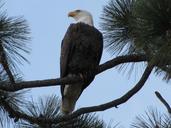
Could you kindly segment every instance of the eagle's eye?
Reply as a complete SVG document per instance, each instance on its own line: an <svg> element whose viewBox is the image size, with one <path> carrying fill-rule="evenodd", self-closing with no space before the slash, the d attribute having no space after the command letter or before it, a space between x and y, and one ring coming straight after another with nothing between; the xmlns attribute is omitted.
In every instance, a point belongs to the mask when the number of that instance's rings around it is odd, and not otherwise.
<svg viewBox="0 0 171 128"><path fill-rule="evenodd" d="M82 11L80 10L74 10L79 13L80 12Z"/></svg>

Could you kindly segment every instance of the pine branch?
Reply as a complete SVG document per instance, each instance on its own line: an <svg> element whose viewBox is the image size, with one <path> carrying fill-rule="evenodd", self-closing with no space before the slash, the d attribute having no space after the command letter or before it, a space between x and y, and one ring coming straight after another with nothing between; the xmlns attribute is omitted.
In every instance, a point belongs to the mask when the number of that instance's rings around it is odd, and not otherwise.
<svg viewBox="0 0 171 128"><path fill-rule="evenodd" d="M171 119L169 115L164 113L159 112L158 110L150 107L146 112L145 110L145 114L141 115L138 115L135 119L131 125L132 127L130 128L171 128Z"/></svg>
<svg viewBox="0 0 171 128"><path fill-rule="evenodd" d="M13 75L9 67L9 66L6 55L5 54L4 49L2 45L2 44L1 42L0 49L0 55L1 53L0 58L1 56L0 61L1 63L8 76L11 83L12 84L16 83L15 82Z"/></svg>
<svg viewBox="0 0 171 128"><path fill-rule="evenodd" d="M170 106L167 102L161 95L157 90L155 93L157 97L163 104L167 109L168 113L171 114L171 107Z"/></svg>
<svg viewBox="0 0 171 128"><path fill-rule="evenodd" d="M83 114L83 115L68 121L59 123L57 124L48 124L45 122L39 122L39 124L34 124L23 120L17 123L20 127L21 128L25 127L23 126L26 126L26 128L86 128L110 128L112 127L107 127L103 120L99 120L98 116L97 116L94 114ZM47 119L56 119L60 117L61 116L60 111L60 102L61 102L57 96L56 95L52 95L47 97L42 97L38 98L37 102L30 101L26 107L25 109L24 107L25 112L30 116L37 117L43 117Z"/></svg>
<svg viewBox="0 0 171 128"><path fill-rule="evenodd" d="M61 118L54 119L50 119L42 118L41 117L37 118L30 116L26 114L24 114L15 110L9 106L4 104L5 109L16 118L19 119L23 119L28 121L32 123L40 123L40 122L53 124L54 123L58 123L60 122L69 120L77 117L83 114L94 112L101 111L103 111L110 108L115 107L124 103L127 101L141 89L147 80L152 71L154 67L154 65L153 64L149 64L145 70L141 78L137 84L134 87L121 97L117 99L107 103L96 106L81 108L74 112L70 115L61 117Z"/></svg>
<svg viewBox="0 0 171 128"><path fill-rule="evenodd" d="M30 39L29 35L30 31L27 22L21 17L8 17L8 16L5 11L4 13L0 12L0 63L3 67L6 72L11 83L12 84L14 85L15 84L15 80L14 78L16 74L18 74L19 69L17 64L22 64L22 61L24 61L28 62L24 55L29 53L30 50L28 46L28 42ZM1 10L1 6L0 8Z"/></svg>
<svg viewBox="0 0 171 128"><path fill-rule="evenodd" d="M76 77L67 77L54 79L40 80L32 81L28 81L17 83L15 85L15 87L14 87L10 85L0 86L1 91L2 90L9 91L16 91L29 88L44 87L52 86L56 86L62 84L74 83L79 82L82 80L79 76L74 76ZM120 64L125 63L134 62L138 62L147 61L147 59L145 55L128 55L124 56L120 56L115 58L100 65L99 66L97 69L96 75L97 74L99 74Z"/></svg>
<svg viewBox="0 0 171 128"><path fill-rule="evenodd" d="M38 123L39 121L39 119L37 119L26 114L25 114L13 109L5 100L1 99L1 101L5 110L9 113L9 116L10 118L14 118L15 122L19 120L19 119L23 119L33 123Z"/></svg>

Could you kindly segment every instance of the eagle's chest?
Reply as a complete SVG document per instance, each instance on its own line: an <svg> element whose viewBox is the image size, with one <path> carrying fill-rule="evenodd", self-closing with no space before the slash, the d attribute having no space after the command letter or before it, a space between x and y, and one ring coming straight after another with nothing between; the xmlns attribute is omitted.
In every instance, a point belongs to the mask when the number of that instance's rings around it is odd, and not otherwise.
<svg viewBox="0 0 171 128"><path fill-rule="evenodd" d="M94 46L93 42L87 42L86 39L84 41L74 42L77 43L74 47L74 50L72 51L72 55L70 59L69 66L69 70L73 71L73 72L77 71L79 72L86 71L92 68L93 66L94 68L95 63L94 63L96 59L95 51L93 50L95 50L95 46Z"/></svg>

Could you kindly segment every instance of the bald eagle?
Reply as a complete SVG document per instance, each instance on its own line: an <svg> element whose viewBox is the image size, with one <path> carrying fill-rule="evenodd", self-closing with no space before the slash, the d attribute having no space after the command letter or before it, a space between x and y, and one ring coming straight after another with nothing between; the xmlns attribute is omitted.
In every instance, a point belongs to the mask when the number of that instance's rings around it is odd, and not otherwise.
<svg viewBox="0 0 171 128"><path fill-rule="evenodd" d="M61 93L62 97L61 106L61 110L63 114L68 114L72 112L74 110L76 102L85 88L92 82L95 76L97 65L98 67L101 58L103 47L103 38L101 32L98 31L93 25L93 20L91 15L89 12L82 10L76 10L69 13L68 12L68 16L73 18L75 19L77 23L73 24L70 25L62 41L61 49L60 66L60 76L61 78L69 76L81 76L79 77L83 79L83 82L79 82L71 85L72 84L65 85L61 85Z"/></svg>

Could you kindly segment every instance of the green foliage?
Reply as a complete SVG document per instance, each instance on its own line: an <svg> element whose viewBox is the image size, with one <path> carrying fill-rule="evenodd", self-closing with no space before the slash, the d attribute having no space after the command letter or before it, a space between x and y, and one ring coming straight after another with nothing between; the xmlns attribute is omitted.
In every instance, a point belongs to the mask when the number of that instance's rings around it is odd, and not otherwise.
<svg viewBox="0 0 171 128"><path fill-rule="evenodd" d="M37 103L33 101L33 98L32 100L28 102L27 106L25 106L25 113L30 116L32 116L36 118L36 117L40 117L50 119L58 118L59 116L59 108L60 110L58 99L56 96L53 96L49 97L39 98ZM18 123L18 127L27 128L44 128L48 127L50 128L50 126L51 125L42 123L38 124L29 124L31 123L23 120L22 121Z"/></svg>
<svg viewBox="0 0 171 128"><path fill-rule="evenodd" d="M32 124L29 122L22 120L22 121L18 123L18 127L21 128L113 128L115 127L108 126L101 120L99 120L97 116L88 114L86 114L77 118L56 124L46 124L42 122L41 122L38 124ZM60 101L57 96L54 95L46 97L40 98L39 98L37 103L32 101L28 102L27 106L26 107L27 109L25 110L26 114L27 114L34 117L40 117L48 119L55 119L60 118Z"/></svg>
<svg viewBox="0 0 171 128"><path fill-rule="evenodd" d="M163 114L154 109L149 109L146 113L145 111L145 115L137 116L136 119L132 125L133 128L171 128L171 119L170 117L171 115L167 114Z"/></svg>
<svg viewBox="0 0 171 128"><path fill-rule="evenodd" d="M21 108L26 104L26 100L24 98L25 93L26 95L26 91L12 92L8 92L0 90L0 127L4 128L8 128L12 126L15 126L15 121L19 120L17 119L11 114L13 113L9 113L10 111L9 107L8 106L12 107L11 108L20 112L22 112Z"/></svg>
<svg viewBox="0 0 171 128"><path fill-rule="evenodd" d="M19 120L13 115L11 109L16 110L19 112L23 112L22 109L25 105L26 103L27 105L27 100L25 99L25 95L26 95L28 90L23 91L11 92L0 90L0 127L5 128L15 127L15 122ZM0 87L8 85L10 82L9 78L7 74L3 69L3 67L0 67ZM20 82L21 80L21 78L17 76L15 76L16 80L16 82Z"/></svg>
<svg viewBox="0 0 171 128"><path fill-rule="evenodd" d="M0 44L3 48L3 51L0 51L0 52L4 52L5 55L8 62L9 63L12 70L15 70L17 65L15 64L23 62L22 61L22 60L27 61L27 59L23 56L25 53L29 53L29 50L27 46L27 42L29 39L29 35L28 37L29 31L26 21L21 17L9 17L5 14L7 13L1 13L0 16Z"/></svg>
<svg viewBox="0 0 171 128"><path fill-rule="evenodd" d="M105 47L113 54L117 53L121 53L125 50L126 54L134 51L134 49L131 42L133 42L133 38L132 31L134 24L132 23L133 21L133 6L134 0L115 0L117 1L111 0L104 8L103 13L101 19L102 19L102 23L101 24L104 36L105 42ZM126 48L128 49L125 49Z"/></svg>
<svg viewBox="0 0 171 128"><path fill-rule="evenodd" d="M156 69L156 74L160 74L164 75L164 80L169 80L171 75L171 45L171 1L169 0L114 0L110 0L110 2L104 7L102 17L102 22L101 24L104 35L106 48L113 54L121 54L119 55L128 54L144 54L148 57L149 61L154 60L157 66Z"/></svg>

